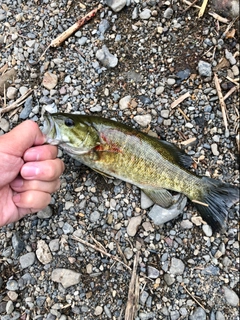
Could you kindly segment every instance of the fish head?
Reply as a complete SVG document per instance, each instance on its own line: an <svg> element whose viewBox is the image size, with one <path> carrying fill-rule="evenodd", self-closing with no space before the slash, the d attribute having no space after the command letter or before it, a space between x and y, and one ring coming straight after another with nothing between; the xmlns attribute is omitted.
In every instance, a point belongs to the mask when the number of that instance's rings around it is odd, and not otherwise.
<svg viewBox="0 0 240 320"><path fill-rule="evenodd" d="M87 153L91 151L95 146L99 144L99 136L95 128L87 120L86 116L79 115L75 114L59 113L46 113L44 116L44 120L42 132L46 137L46 141L48 144L61 146L69 154L73 156Z"/></svg>

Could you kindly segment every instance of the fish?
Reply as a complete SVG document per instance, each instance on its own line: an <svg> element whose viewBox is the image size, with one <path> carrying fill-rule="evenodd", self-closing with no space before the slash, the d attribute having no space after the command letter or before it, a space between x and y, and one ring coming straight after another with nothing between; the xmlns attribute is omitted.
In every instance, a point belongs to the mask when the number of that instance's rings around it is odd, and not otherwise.
<svg viewBox="0 0 240 320"><path fill-rule="evenodd" d="M218 231L226 227L229 208L239 201L239 190L236 186L204 176L199 176L189 170L193 161L189 155L172 143L165 141L149 135L120 122L98 116L66 113L46 113L42 130L46 137L46 143L59 146L70 156L104 176L116 178L137 186L155 203L165 208L171 208L171 206L176 205L176 201L171 192L175 192L185 196L191 201L204 220L212 227L213 231Z"/></svg>

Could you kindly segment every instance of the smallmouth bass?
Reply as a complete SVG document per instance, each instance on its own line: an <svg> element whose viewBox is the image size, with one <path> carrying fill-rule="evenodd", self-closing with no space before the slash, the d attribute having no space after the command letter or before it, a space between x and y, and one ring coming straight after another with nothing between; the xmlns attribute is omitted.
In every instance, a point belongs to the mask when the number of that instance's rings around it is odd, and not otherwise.
<svg viewBox="0 0 240 320"><path fill-rule="evenodd" d="M51 114L47 113L45 117L43 132L47 138L47 143L59 146L67 152L70 156L96 171L104 175L114 177L138 186L142 190L156 203L165 208L171 207L174 203L173 197L168 190L175 191L185 195L191 200L205 221L212 227L214 231L218 230L225 226L229 208L239 200L238 188L232 185L224 183L220 181L203 176L198 176L188 170L192 162L191 158L183 151L171 143L157 139L121 123L108 119L96 116L72 114L56 113Z"/></svg>

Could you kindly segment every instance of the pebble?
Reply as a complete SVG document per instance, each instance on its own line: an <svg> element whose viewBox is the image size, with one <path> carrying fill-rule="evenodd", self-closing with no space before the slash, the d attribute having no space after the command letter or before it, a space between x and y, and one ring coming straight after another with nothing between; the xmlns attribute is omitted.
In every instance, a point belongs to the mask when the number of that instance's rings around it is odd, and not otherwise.
<svg viewBox="0 0 240 320"><path fill-rule="evenodd" d="M216 320L225 320L225 316L224 315L221 311L217 311L216 314Z"/></svg>
<svg viewBox="0 0 240 320"><path fill-rule="evenodd" d="M129 247L128 247L124 250L124 254L127 260L130 260L133 256L133 250Z"/></svg>
<svg viewBox="0 0 240 320"><path fill-rule="evenodd" d="M154 203L142 190L141 193L141 207L142 209L146 209L152 206Z"/></svg>
<svg viewBox="0 0 240 320"><path fill-rule="evenodd" d="M103 311L103 307L102 306L98 306L95 308L94 315L97 316L101 315Z"/></svg>
<svg viewBox="0 0 240 320"><path fill-rule="evenodd" d="M14 100L16 98L18 91L18 89L14 87L10 87L12 86L8 87L7 92L7 98L11 100Z"/></svg>
<svg viewBox="0 0 240 320"><path fill-rule="evenodd" d="M180 205L178 202L171 206L171 207L166 209L160 206L155 204L151 209L148 214L148 216L152 219L154 224L156 225L160 225L172 220L179 216L183 211L184 207L185 207L187 202L187 198L185 197L183 197L180 201Z"/></svg>
<svg viewBox="0 0 240 320"><path fill-rule="evenodd" d="M239 305L239 298L237 294L231 289L225 286L223 286L224 297L225 297L227 304L229 304L231 306L235 307Z"/></svg>
<svg viewBox="0 0 240 320"><path fill-rule="evenodd" d="M213 155L218 156L219 154L218 147L217 143L212 143L211 146L211 148Z"/></svg>
<svg viewBox="0 0 240 320"><path fill-rule="evenodd" d="M90 215L90 221L93 223L97 222L99 220L100 216L100 212L98 211L93 211Z"/></svg>
<svg viewBox="0 0 240 320"><path fill-rule="evenodd" d="M193 223L189 220L182 220L180 226L181 224L181 228L186 229L191 229L193 227Z"/></svg>
<svg viewBox="0 0 240 320"><path fill-rule="evenodd" d="M46 208L37 212L37 217L40 219L48 219L52 216L53 212L52 208L49 206L46 207Z"/></svg>
<svg viewBox="0 0 240 320"><path fill-rule="evenodd" d="M12 237L12 244L14 251L15 256L18 257L22 251L23 251L25 247L25 243L24 242L21 238L18 233L14 233Z"/></svg>
<svg viewBox="0 0 240 320"><path fill-rule="evenodd" d="M200 76L207 77L211 77L212 75L212 69L211 64L210 64L207 62L200 60L198 64L198 69Z"/></svg>
<svg viewBox="0 0 240 320"><path fill-rule="evenodd" d="M175 277L174 279L173 275L166 273L163 278L167 285L170 286L175 282Z"/></svg>
<svg viewBox="0 0 240 320"><path fill-rule="evenodd" d="M12 301L10 300L9 300L6 305L6 312L7 314L11 314L12 313L14 309L14 305Z"/></svg>
<svg viewBox="0 0 240 320"><path fill-rule="evenodd" d="M0 118L0 129L4 131L5 133L9 131L10 126L9 121L8 121L4 118Z"/></svg>
<svg viewBox="0 0 240 320"><path fill-rule="evenodd" d="M236 60L232 53L227 50L226 48L225 51L225 55L226 59L230 62L231 65L236 65L237 61Z"/></svg>
<svg viewBox="0 0 240 320"><path fill-rule="evenodd" d="M52 255L48 246L44 240L40 240L37 242L37 246L36 255L39 261L43 264L47 264L51 262L52 260Z"/></svg>
<svg viewBox="0 0 240 320"><path fill-rule="evenodd" d="M183 274L185 267L184 263L180 259L173 257L171 261L170 269L169 270L170 274L175 275L179 275Z"/></svg>
<svg viewBox="0 0 240 320"><path fill-rule="evenodd" d="M49 243L49 248L51 251L52 252L57 252L59 249L59 239L52 239Z"/></svg>
<svg viewBox="0 0 240 320"><path fill-rule="evenodd" d="M146 8L141 12L140 11L139 17L144 20L146 20L150 18L151 16L151 10L150 10Z"/></svg>
<svg viewBox="0 0 240 320"><path fill-rule="evenodd" d="M135 216L131 218L128 224L127 229L127 234L132 237L134 237L136 235L138 228L141 223L142 219L141 215L137 215L139 216Z"/></svg>
<svg viewBox="0 0 240 320"><path fill-rule="evenodd" d="M201 308L199 307L195 309L193 313L189 316L189 320L205 320L207 319L206 312Z"/></svg>
<svg viewBox="0 0 240 320"><path fill-rule="evenodd" d="M128 95L124 97L119 100L119 106L120 110L124 110L129 108L131 100L131 97L132 96Z"/></svg>
<svg viewBox="0 0 240 320"><path fill-rule="evenodd" d="M148 272L148 277L152 279L157 279L159 277L160 273L158 269L152 266L148 266L147 270Z"/></svg>
<svg viewBox="0 0 240 320"><path fill-rule="evenodd" d="M50 90L56 87L57 83L58 83L58 79L57 75L50 72L46 72L43 77L42 85L47 89Z"/></svg>
<svg viewBox="0 0 240 320"><path fill-rule="evenodd" d="M173 9L169 7L169 8L166 9L163 14L164 18L169 19L172 17L173 13Z"/></svg>
<svg viewBox="0 0 240 320"><path fill-rule="evenodd" d="M77 284L80 283L81 279L81 275L78 273L69 269L61 268L57 268L53 270L51 276L52 281L57 282L62 284L62 285L65 289L69 287Z"/></svg>
<svg viewBox="0 0 240 320"><path fill-rule="evenodd" d="M24 120L28 118L32 110L33 104L32 106L33 102L33 99L31 95L26 99L26 100L24 104L24 107L19 116L19 117L21 117L19 118Z"/></svg>
<svg viewBox="0 0 240 320"><path fill-rule="evenodd" d="M115 55L111 54L106 46L107 45L103 45L101 49L97 50L96 55L96 57L105 67L112 68L116 67L118 63L118 59Z"/></svg>
<svg viewBox="0 0 240 320"><path fill-rule="evenodd" d="M125 7L127 0L106 0L106 4L115 12L119 12L120 11Z"/></svg>
<svg viewBox="0 0 240 320"><path fill-rule="evenodd" d="M202 228L204 233L207 237L211 237L212 235L212 229L209 225L205 224L202 226Z"/></svg>
<svg viewBox="0 0 240 320"><path fill-rule="evenodd" d="M150 123L152 119L151 115L149 114L145 114L147 115L140 115L134 116L134 120L140 125L143 127L148 126Z"/></svg>
<svg viewBox="0 0 240 320"><path fill-rule="evenodd" d="M12 279L8 280L8 281L6 285L6 289L9 290L14 291L18 290L18 282L15 280Z"/></svg>
<svg viewBox="0 0 240 320"><path fill-rule="evenodd" d="M32 265L34 264L35 260L35 256L34 252L30 252L26 254L25 254L21 256L20 256L19 260L20 264L23 269L27 268Z"/></svg>

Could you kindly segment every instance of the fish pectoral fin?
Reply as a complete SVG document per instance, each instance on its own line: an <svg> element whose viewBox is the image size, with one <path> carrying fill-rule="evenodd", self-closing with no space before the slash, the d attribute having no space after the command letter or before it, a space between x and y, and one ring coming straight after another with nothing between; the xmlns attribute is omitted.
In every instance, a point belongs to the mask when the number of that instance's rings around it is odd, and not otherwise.
<svg viewBox="0 0 240 320"><path fill-rule="evenodd" d="M168 208L172 206L176 201L172 195L168 190L164 189L159 189L155 190L151 189L142 189L143 192L155 203L164 208Z"/></svg>
<svg viewBox="0 0 240 320"><path fill-rule="evenodd" d="M110 179L114 178L114 177L107 174L99 170L91 168L93 169L91 170L93 170L98 173L107 178L111 178Z"/></svg>

